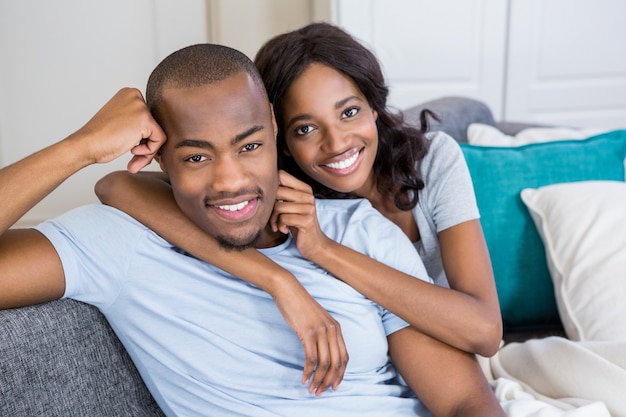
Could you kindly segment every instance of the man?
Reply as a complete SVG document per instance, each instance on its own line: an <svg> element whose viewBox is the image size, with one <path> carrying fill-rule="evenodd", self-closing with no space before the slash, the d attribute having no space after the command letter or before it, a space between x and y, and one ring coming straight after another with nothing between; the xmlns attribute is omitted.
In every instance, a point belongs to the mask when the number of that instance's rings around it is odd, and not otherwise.
<svg viewBox="0 0 626 417"><path fill-rule="evenodd" d="M436 415L490 416L503 414L473 357L425 336L299 255L293 238L272 230L269 221L278 189L275 140L276 126L263 85L252 62L239 52L218 45L194 45L168 56L151 75L146 93L153 120L137 90L123 89L84 127L65 140L0 171L0 196L12 198L0 217L0 307L19 306L67 296L95 305L104 313L131 356L157 402L167 415L303 416L307 415L402 416L428 415L424 404ZM233 248L254 247L297 276L303 286L339 321L350 356L342 384L321 396L312 395L301 383L304 359L299 339L286 324L269 294L177 249L128 216L110 207L95 205L79 208L33 230L7 230L22 214L71 174L91 163L108 161L131 148L134 155L128 169L136 171L149 162L163 143L157 159L170 180L177 204L190 219L225 245ZM328 236L414 276L427 275L404 234L362 200L317 201L320 226ZM396 368L421 401L399 380Z"/></svg>

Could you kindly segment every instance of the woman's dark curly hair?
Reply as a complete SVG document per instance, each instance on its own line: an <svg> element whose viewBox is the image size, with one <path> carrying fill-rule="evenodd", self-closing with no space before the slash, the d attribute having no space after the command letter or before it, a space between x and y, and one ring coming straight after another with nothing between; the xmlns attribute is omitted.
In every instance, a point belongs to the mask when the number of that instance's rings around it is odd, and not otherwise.
<svg viewBox="0 0 626 417"><path fill-rule="evenodd" d="M337 70L350 77L366 98L370 106L377 112L378 148L373 168L379 192L386 197L391 198L400 210L409 210L415 207L418 201L418 191L425 186L416 164L427 154L428 143L424 136L428 129L428 119L437 117L427 109L420 114L421 130L405 124L401 115L392 113L387 107L388 90L380 66L374 54L343 30L328 23L313 23L297 30L276 36L263 45L256 55L255 61L272 102L279 127L278 139L279 163L281 168L311 185L316 196L328 198L347 198L356 196L335 191L318 183L304 174L291 157L286 156L283 152L287 147L283 130L283 100L289 88L297 77L313 62L321 63Z"/></svg>

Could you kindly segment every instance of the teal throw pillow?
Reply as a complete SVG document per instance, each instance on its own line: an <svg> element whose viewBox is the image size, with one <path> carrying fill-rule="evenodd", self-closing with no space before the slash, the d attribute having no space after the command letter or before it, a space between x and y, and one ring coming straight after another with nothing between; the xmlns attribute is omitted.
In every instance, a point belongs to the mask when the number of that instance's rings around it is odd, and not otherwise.
<svg viewBox="0 0 626 417"><path fill-rule="evenodd" d="M558 327L560 324L552 282L547 265L544 246L527 209L521 200L520 193L524 188L535 188L550 184L588 180L624 180L624 160L626 156L626 130L618 130L582 140L572 140L537 143L518 147L487 147L461 144L472 177L484 232L492 261L504 325L507 331Z"/></svg>

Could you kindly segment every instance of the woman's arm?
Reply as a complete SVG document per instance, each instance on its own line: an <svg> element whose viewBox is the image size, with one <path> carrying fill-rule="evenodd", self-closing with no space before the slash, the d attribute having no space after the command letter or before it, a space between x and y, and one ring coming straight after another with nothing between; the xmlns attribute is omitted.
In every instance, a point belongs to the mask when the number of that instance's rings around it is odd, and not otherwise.
<svg viewBox="0 0 626 417"><path fill-rule="evenodd" d="M505 415L474 355L460 350L423 334L412 327L407 327L388 336L389 350L390 357L396 368L408 385L434 416L485 416L496 417Z"/></svg>
<svg viewBox="0 0 626 417"><path fill-rule="evenodd" d="M179 210L164 174L155 172L132 174L122 171L107 174L96 185L96 193L102 202L124 211L159 234L170 243L215 266L258 286L272 296L286 321L299 337L304 347L306 361L303 374L303 384L309 382L309 390L319 395L329 387L337 388L344 374L348 358L339 323L313 299L292 274L255 249L247 249L242 251L228 250L221 247L218 242L200 229Z"/></svg>
<svg viewBox="0 0 626 417"><path fill-rule="evenodd" d="M502 323L496 291L488 257L484 258L480 237L480 225L477 220L464 223L442 233L440 237L446 270L449 275L451 288L432 285L398 271L329 239L314 252L309 258L372 300L401 317L421 331L446 343L468 352L490 357L497 352L502 336ZM464 242L477 242L473 245Z"/></svg>
<svg viewBox="0 0 626 417"><path fill-rule="evenodd" d="M316 220L315 206L310 187L282 171L280 178L282 186L278 198L284 201L277 204L272 220L275 228L279 228L285 233L289 227L297 238L298 248L303 255L375 302L407 321L421 332L467 352L490 356L496 353L501 341L502 331L501 316L487 250L478 220L460 224L441 233L440 238L446 271L452 278L453 289L433 285L392 268L332 240L322 233ZM300 213L300 217L295 216L296 211Z"/></svg>

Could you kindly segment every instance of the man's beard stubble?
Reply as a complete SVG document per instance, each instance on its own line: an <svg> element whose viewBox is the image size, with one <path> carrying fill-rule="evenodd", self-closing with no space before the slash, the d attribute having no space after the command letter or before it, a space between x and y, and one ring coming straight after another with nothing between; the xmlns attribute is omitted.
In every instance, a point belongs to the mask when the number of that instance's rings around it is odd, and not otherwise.
<svg viewBox="0 0 626 417"><path fill-rule="evenodd" d="M227 250L233 250L241 252L242 251L249 248L254 248L261 238L262 230L259 230L256 234L245 242L240 242L226 236L220 235L216 236L216 239L221 247Z"/></svg>

